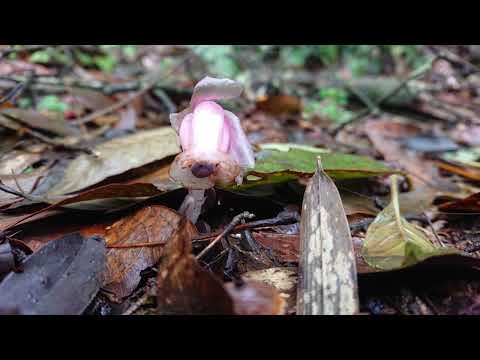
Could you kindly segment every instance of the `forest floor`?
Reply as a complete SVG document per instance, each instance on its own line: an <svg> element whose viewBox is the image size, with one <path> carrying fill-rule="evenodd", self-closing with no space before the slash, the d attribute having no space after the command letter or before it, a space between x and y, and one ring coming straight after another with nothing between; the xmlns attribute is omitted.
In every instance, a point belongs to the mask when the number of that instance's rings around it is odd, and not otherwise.
<svg viewBox="0 0 480 360"><path fill-rule="evenodd" d="M422 46L425 61L414 65L394 56L379 57L380 69L374 74L357 74L340 60L326 65L308 53L299 65L255 57L248 46L237 59L238 53L204 55L185 46L117 46L71 45L57 46L39 45L0 46L0 314L296 314L298 307L297 290L301 243L309 241L301 230L308 220L302 207L315 190L304 192L315 173L329 175L340 195L341 213L348 221L346 238L354 245L352 292L357 314L480 314L480 74L478 49L474 46ZM256 167L249 169L242 185L219 186L209 191L200 219L194 225L177 211L188 192L169 177L169 166L181 149L168 117L188 107L194 85L205 76L233 77L245 86L241 98L221 103L238 116L256 155ZM317 190L319 211L329 191ZM244 71L231 74L233 58ZM317 157L321 157L323 169L317 169Z"/></svg>

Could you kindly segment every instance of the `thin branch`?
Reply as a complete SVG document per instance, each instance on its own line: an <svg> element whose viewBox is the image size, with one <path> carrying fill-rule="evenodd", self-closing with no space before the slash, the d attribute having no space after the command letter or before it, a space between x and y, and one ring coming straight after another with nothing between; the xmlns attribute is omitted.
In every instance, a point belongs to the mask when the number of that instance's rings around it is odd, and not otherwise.
<svg viewBox="0 0 480 360"><path fill-rule="evenodd" d="M376 111L371 109L380 109L381 105L399 93L410 82L422 76L431 69L432 65L437 58L435 57L419 68L411 73L411 75L406 78L399 83L396 87L386 94L376 102L375 101L374 106L370 106L366 109L347 121L346 121L339 125L333 130L332 135L335 136L346 126L365 117L370 115Z"/></svg>
<svg viewBox="0 0 480 360"><path fill-rule="evenodd" d="M159 82L162 77L165 78L173 73L178 69L189 59L191 55L186 57L176 66L169 72L165 75L161 74L160 71L152 75L145 86L140 90L131 95L127 98L105 108L96 111L82 118L72 121L72 124L78 125L87 123L101 116L103 116L115 111L125 106L137 98L143 95L153 88Z"/></svg>
<svg viewBox="0 0 480 360"><path fill-rule="evenodd" d="M229 225L227 225L221 234L220 234L206 247L196 256L197 260L204 256L212 247L216 244L226 235L232 231L234 227L240 223L242 219L250 219L254 217L255 215L248 212L243 212L233 218Z"/></svg>

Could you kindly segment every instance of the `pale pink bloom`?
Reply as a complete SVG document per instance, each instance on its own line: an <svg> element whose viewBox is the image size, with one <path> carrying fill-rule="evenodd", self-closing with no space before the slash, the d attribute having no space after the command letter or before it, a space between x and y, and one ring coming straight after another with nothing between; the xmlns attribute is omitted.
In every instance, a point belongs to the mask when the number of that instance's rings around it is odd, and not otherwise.
<svg viewBox="0 0 480 360"><path fill-rule="evenodd" d="M239 96L243 90L241 84L232 80L206 77L195 86L189 107L180 113L170 114L171 125L178 132L183 152L176 157L171 167L170 174L172 178L180 182L189 189L208 189L218 183L227 184L234 182L240 183L245 170L254 166L254 155L250 144L241 126L237 116L218 105L214 100L221 100L232 99Z"/></svg>

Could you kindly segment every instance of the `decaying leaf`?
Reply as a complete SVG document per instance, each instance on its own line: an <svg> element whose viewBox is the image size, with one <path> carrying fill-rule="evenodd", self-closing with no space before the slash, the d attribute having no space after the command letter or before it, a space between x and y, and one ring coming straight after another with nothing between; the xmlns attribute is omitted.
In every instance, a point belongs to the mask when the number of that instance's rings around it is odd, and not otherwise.
<svg viewBox="0 0 480 360"><path fill-rule="evenodd" d="M288 267L275 267L267 269L251 271L241 275L243 279L259 281L270 285L277 289L281 297L285 300L286 306L285 312L288 314L295 313L297 285L297 273L296 268Z"/></svg>
<svg viewBox="0 0 480 360"><path fill-rule="evenodd" d="M409 266L433 256L447 254L458 253L457 249L437 247L430 242L423 229L408 222L401 216L398 200L398 193L397 178L394 174L392 177L391 196L391 203L377 215L373 223L369 226L363 246L362 251L362 255L366 262L371 266L386 270L390 270Z"/></svg>
<svg viewBox="0 0 480 360"><path fill-rule="evenodd" d="M0 157L0 176L5 175L10 175L14 174L17 175L22 173L23 171L36 162L41 158L40 154L16 150L14 150Z"/></svg>
<svg viewBox="0 0 480 360"><path fill-rule="evenodd" d="M81 314L93 299L102 284L101 279L105 264L105 245L103 239L97 237L85 238L78 234L71 234L61 239L51 242L26 259L23 264L24 271L20 273L11 272L0 284L0 308L15 309L19 314L54 315Z"/></svg>
<svg viewBox="0 0 480 360"><path fill-rule="evenodd" d="M164 256L158 268L158 284L157 295L158 313L163 314L234 314L233 302L220 280L216 278L213 274L202 268L195 258L191 253L191 240L194 234L189 221L183 217L178 225L179 230L166 246L164 252Z"/></svg>
<svg viewBox="0 0 480 360"><path fill-rule="evenodd" d="M101 181L109 177L120 174L127 171L166 157L178 153L180 149L176 133L170 126L157 129L142 131L135 134L115 139L101 144L94 148L93 151L97 156L82 154L73 160L66 169L64 178L47 192L46 197L53 197L75 192L84 189Z"/></svg>
<svg viewBox="0 0 480 360"><path fill-rule="evenodd" d="M174 211L166 207L158 205L146 207L129 216L118 221L106 229L105 236L107 246L116 245L134 245L138 243L161 243L165 244L179 236L191 235L197 232L191 223L182 223L181 216ZM141 280L140 272L157 263L164 252L164 246L121 249L112 248L107 250L107 265L103 287L114 294L117 300L127 296L135 289Z"/></svg>
<svg viewBox="0 0 480 360"><path fill-rule="evenodd" d="M233 283L229 283L224 286L233 300L234 310L236 315L283 315L285 312L285 301L274 287L270 285L259 281L249 280L238 286Z"/></svg>
<svg viewBox="0 0 480 360"><path fill-rule="evenodd" d="M251 232L256 241L265 247L272 250L275 255L275 258L285 262L298 262L299 252L299 234L287 234L267 232Z"/></svg>
<svg viewBox="0 0 480 360"><path fill-rule="evenodd" d="M0 244L0 280L7 273L11 271L15 268L15 261L11 246L9 242L5 242L5 243Z"/></svg>
<svg viewBox="0 0 480 360"><path fill-rule="evenodd" d="M317 171L310 181L305 192L301 219L299 276L297 296L297 314L302 315L324 314L351 315L358 312L357 276L354 251L348 223L337 188L333 182L323 171L322 164L319 158Z"/></svg>
<svg viewBox="0 0 480 360"><path fill-rule="evenodd" d="M480 213L480 193L476 193L464 199L448 202L443 204L439 206L439 210L443 212L452 213Z"/></svg>

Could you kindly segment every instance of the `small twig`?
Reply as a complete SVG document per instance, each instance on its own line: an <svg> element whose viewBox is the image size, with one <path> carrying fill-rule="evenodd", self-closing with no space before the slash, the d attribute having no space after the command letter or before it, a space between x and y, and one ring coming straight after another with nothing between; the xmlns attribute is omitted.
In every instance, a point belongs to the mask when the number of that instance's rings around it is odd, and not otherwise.
<svg viewBox="0 0 480 360"><path fill-rule="evenodd" d="M112 105L102 109L96 111L72 122L72 124L78 125L85 124L101 116L103 116L115 111L127 105L137 98L143 95L155 87L155 86L161 78L162 73L158 72L153 74L147 83L143 88L126 98ZM189 59L186 56L182 61L169 72L163 76L165 78L175 72L182 65Z"/></svg>
<svg viewBox="0 0 480 360"><path fill-rule="evenodd" d="M216 244L226 235L233 230L234 227L239 224L242 219L250 219L254 217L255 215L248 212L243 212L233 218L229 225L227 225L221 234L220 234L206 247L196 256L197 260L201 258L203 256Z"/></svg>
<svg viewBox="0 0 480 360"><path fill-rule="evenodd" d="M106 248L121 249L137 248L146 247L151 247L164 246L167 244L164 242L142 242L144 243L128 244L117 244L107 245Z"/></svg>
<svg viewBox="0 0 480 360"><path fill-rule="evenodd" d="M441 240L438 235L430 219L425 212L421 213L423 214L430 228L438 243L443 247L445 247L445 245Z"/></svg>
<svg viewBox="0 0 480 360"><path fill-rule="evenodd" d="M24 90L26 86L26 84L25 83L21 83L17 85L9 92L9 93L2 98L0 100L0 105L12 100L16 97L20 95Z"/></svg>
<svg viewBox="0 0 480 360"><path fill-rule="evenodd" d="M371 106L366 109L350 119L337 126L332 133L334 137L346 126L367 116L371 115L375 111L372 111L372 107L375 109L380 109L381 105L388 100L395 96L401 90L410 82L420 77L430 70L434 61L438 58L435 57L419 68L411 73L408 77L401 81L396 87L386 94Z"/></svg>
<svg viewBox="0 0 480 360"><path fill-rule="evenodd" d="M237 232L249 229L268 227L280 225L287 225L298 222L298 219L292 216L290 217L283 216L279 216L271 219L260 220L248 223L235 226L231 231L233 233L237 233ZM196 237L193 242L204 241L218 236L221 232L217 232L211 234L203 235Z"/></svg>
<svg viewBox="0 0 480 360"><path fill-rule="evenodd" d="M1 191L20 197L31 201L35 201L39 199L31 196L21 192L15 190L6 185L0 180L0 191Z"/></svg>
<svg viewBox="0 0 480 360"><path fill-rule="evenodd" d="M25 194L25 192L22 188L19 183L16 175L13 169L11 169L12 176L16 186L19 191L23 194Z"/></svg>

